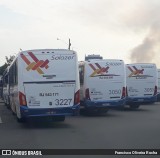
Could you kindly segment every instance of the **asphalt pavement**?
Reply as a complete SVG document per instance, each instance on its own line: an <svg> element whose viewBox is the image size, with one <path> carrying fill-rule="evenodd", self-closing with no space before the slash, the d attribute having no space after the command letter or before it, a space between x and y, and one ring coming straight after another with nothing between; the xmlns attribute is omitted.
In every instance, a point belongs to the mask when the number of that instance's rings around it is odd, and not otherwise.
<svg viewBox="0 0 160 158"><path fill-rule="evenodd" d="M15 116L12 113L4 104L2 100L0 100L0 148L2 149L6 148L7 149L160 149L160 137L159 139L160 131L160 103L156 103L151 105L146 105L140 106L140 108L136 110L130 110L128 107L123 110L109 110L106 115L98 116L85 116L83 115L66 117L66 120L63 122L53 122L49 119L40 118L34 119L30 119L25 123L18 123ZM122 157L135 157L133 156L128 156L122 155ZM99 157L101 156L95 156L86 156L88 157ZM64 156L67 157L75 157L75 156ZM82 157L77 155L76 157ZM61 157L60 155L55 157ZM106 155L101 157L107 157Z"/></svg>

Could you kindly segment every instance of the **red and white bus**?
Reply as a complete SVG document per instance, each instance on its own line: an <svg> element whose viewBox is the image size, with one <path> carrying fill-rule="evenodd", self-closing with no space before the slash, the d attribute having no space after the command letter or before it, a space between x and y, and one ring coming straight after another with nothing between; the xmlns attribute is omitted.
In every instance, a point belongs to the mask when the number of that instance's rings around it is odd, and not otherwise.
<svg viewBox="0 0 160 158"><path fill-rule="evenodd" d="M35 117L39 116L42 117L49 116L58 121L64 121L66 115L74 115L78 114L79 110L80 98L79 91L80 87L79 82L79 77L77 57L77 53L74 51L62 49L41 49L37 50L29 50L20 52L15 58L9 68L9 81L10 101L10 105L11 109L16 115L18 121L22 121L28 117Z"/></svg>

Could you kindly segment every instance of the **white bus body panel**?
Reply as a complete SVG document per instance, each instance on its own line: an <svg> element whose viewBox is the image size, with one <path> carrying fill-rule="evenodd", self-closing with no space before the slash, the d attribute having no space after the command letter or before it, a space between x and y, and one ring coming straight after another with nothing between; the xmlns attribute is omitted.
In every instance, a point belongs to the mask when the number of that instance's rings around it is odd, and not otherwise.
<svg viewBox="0 0 160 158"><path fill-rule="evenodd" d="M18 58L18 87L15 93L19 93L20 92L25 95L27 104L26 106L29 110L33 109L34 110L46 109L71 108L74 106L74 97L76 92L80 90L79 79L78 67L77 60L77 55L75 51L52 49L46 50L36 50L24 51L19 54L17 58ZM15 103L16 109L20 110L20 101L17 94L17 97L13 99ZM47 115L48 111L45 111L46 116ZM36 113L32 114L36 116ZM65 113L61 114L65 116ZM79 104L76 105L79 106ZM13 110L14 112L14 107Z"/></svg>
<svg viewBox="0 0 160 158"><path fill-rule="evenodd" d="M51 83L43 84L24 84L25 91L27 102L27 106L30 108L53 108L64 107L68 107L73 106L74 102L75 85L75 81L74 83L70 82L71 83L55 83L49 84ZM34 87L34 91L33 89Z"/></svg>
<svg viewBox="0 0 160 158"><path fill-rule="evenodd" d="M95 60L85 61L84 64L84 85L82 86L83 92L80 94L84 93L82 97L84 101L85 99L86 104L90 104L89 102L96 104L94 105L99 104L98 106L108 107L124 105L125 98L122 98L122 94L124 89L126 86L125 69L124 62L121 60L103 59L105 60ZM86 89L90 89L89 90L90 101L86 100L85 95L85 93Z"/></svg>
<svg viewBox="0 0 160 158"><path fill-rule="evenodd" d="M127 64L126 67L126 78L127 88L128 98L132 103L132 99L134 100L135 98L135 102L154 102L156 96L154 96L156 85L157 87L157 72L156 65L154 64Z"/></svg>
<svg viewBox="0 0 160 158"><path fill-rule="evenodd" d="M7 67L7 70L6 68L5 73L3 77L3 99L6 106L7 104L8 108L10 103L9 98L9 82L8 75L9 67Z"/></svg>

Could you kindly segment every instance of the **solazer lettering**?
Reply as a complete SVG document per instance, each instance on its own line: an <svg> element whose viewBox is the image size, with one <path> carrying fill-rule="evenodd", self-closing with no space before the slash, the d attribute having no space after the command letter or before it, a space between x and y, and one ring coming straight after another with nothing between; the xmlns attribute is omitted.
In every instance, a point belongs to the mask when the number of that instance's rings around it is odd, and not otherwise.
<svg viewBox="0 0 160 158"><path fill-rule="evenodd" d="M53 55L51 60L71 60L75 57L73 56L68 56L56 55L57 56Z"/></svg>
<svg viewBox="0 0 160 158"><path fill-rule="evenodd" d="M106 66L120 66L122 64L119 62L108 62L107 61Z"/></svg>

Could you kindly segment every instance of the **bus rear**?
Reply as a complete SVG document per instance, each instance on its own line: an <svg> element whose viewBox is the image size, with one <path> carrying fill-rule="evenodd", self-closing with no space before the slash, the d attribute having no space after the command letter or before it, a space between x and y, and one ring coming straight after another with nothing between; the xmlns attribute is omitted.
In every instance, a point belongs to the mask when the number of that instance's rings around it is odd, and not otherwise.
<svg viewBox="0 0 160 158"><path fill-rule="evenodd" d="M60 118L64 118L65 115L74 115L78 114L79 108L79 78L76 52L67 50L33 50L29 51L21 52L19 58L19 84L18 82L19 88L19 100L21 117L49 116L53 116L53 118Z"/></svg>
<svg viewBox="0 0 160 158"><path fill-rule="evenodd" d="M127 92L128 96L127 97L127 104L130 105L131 108L137 108L142 104L152 103L156 101L157 97L157 77L157 72L156 65L154 64L146 63L139 63L135 64L127 64L126 67L126 74Z"/></svg>
<svg viewBox="0 0 160 158"><path fill-rule="evenodd" d="M123 106L125 103L125 86L126 88L125 81L125 71L124 62L121 60L113 60L110 59L106 60L94 60L86 61L84 67L84 75L83 98L83 102L86 109L98 111L108 110L109 108Z"/></svg>

